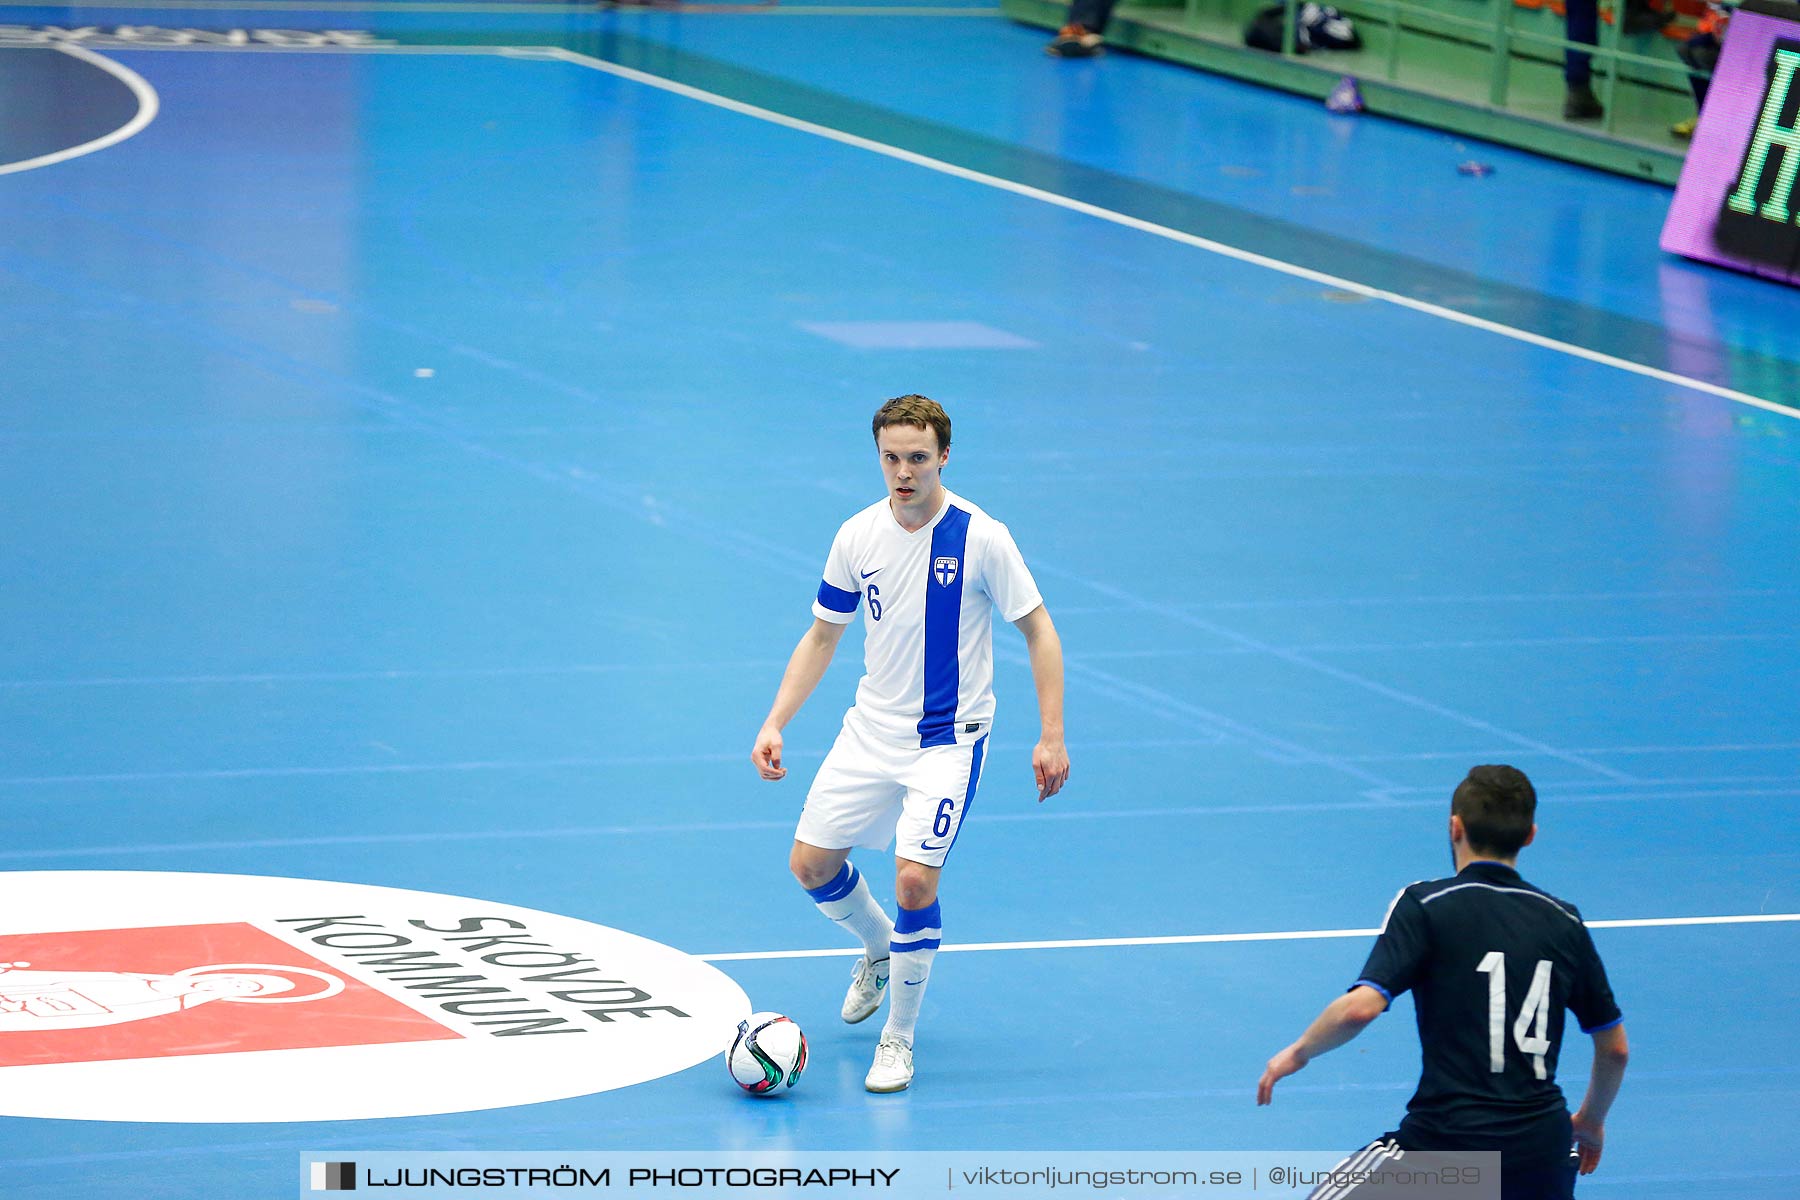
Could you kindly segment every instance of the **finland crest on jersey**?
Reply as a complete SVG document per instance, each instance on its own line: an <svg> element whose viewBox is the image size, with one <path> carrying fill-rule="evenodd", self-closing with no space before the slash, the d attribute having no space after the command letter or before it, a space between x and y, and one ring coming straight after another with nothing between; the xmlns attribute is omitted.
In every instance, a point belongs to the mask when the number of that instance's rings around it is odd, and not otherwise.
<svg viewBox="0 0 1800 1200"><path fill-rule="evenodd" d="M885 740L922 748L978 739L992 720L992 614L996 610L1011 623L1042 604L1040 594L1008 530L975 505L945 490L945 504L930 524L910 534L897 523L885 498L845 521L834 538L813 610L819 619L846 625L866 600L865 674L859 684L853 712Z"/></svg>

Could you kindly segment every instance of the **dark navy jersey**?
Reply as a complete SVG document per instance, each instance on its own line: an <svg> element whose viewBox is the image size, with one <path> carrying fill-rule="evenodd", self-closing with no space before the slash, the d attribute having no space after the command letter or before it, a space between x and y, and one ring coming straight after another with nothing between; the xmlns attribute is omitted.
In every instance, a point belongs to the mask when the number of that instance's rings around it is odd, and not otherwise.
<svg viewBox="0 0 1800 1200"><path fill-rule="evenodd" d="M1567 1158L1570 1145L1570 1118L1555 1077L1568 1010L1586 1033L1598 1032L1622 1021L1594 943L1576 908L1532 886L1504 864L1477 860L1452 878L1414 884L1398 894L1358 981L1391 999L1412 990L1422 1050L1422 1074L1400 1132L1419 1149L1502 1150L1509 1165Z"/></svg>

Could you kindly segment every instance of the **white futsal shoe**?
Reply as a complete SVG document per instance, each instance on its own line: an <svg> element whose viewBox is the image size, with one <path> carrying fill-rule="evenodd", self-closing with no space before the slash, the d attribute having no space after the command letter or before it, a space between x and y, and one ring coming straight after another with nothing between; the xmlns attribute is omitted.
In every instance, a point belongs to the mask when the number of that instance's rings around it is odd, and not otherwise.
<svg viewBox="0 0 1800 1200"><path fill-rule="evenodd" d="M841 1011L842 1019L849 1024L859 1023L875 1013L882 1003L889 979L889 959L885 958L872 962L866 955L858 959Z"/></svg>
<svg viewBox="0 0 1800 1200"><path fill-rule="evenodd" d="M892 1093L907 1089L912 1081L914 1070L912 1048L893 1036L884 1034L877 1046L873 1062L865 1081L866 1090L873 1093Z"/></svg>

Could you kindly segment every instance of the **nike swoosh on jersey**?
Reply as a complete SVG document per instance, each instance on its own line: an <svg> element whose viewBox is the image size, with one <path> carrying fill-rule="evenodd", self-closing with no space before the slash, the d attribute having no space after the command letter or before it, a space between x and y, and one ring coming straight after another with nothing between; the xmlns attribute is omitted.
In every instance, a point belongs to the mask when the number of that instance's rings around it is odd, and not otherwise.
<svg viewBox="0 0 1800 1200"><path fill-rule="evenodd" d="M906 980L902 982L907 986L920 986L924 981L922 980L918 981Z"/></svg>
<svg viewBox="0 0 1800 1200"><path fill-rule="evenodd" d="M877 568L868 572L863 572L861 576L864 580L879 572L882 568Z"/></svg>

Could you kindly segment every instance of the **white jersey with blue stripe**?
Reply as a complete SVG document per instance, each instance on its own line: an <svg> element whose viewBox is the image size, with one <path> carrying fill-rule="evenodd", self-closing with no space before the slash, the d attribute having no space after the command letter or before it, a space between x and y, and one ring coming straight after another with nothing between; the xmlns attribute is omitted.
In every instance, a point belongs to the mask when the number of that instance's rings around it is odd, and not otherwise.
<svg viewBox="0 0 1800 1200"><path fill-rule="evenodd" d="M993 717L992 612L1011 623L1032 612L1043 600L1006 526L946 489L944 505L929 524L910 534L898 524L885 497L844 522L833 541L813 611L822 620L847 625L866 600L865 673L858 686L854 710L882 739L923 748L974 741L984 734Z"/></svg>

